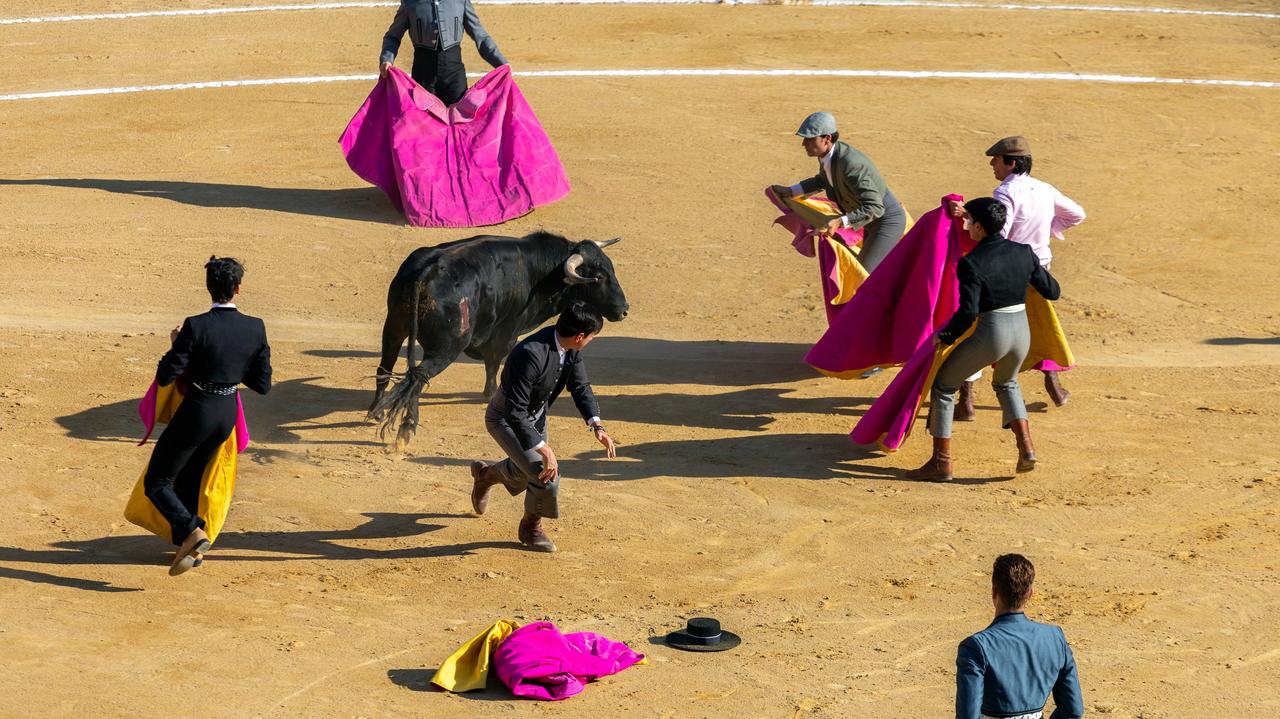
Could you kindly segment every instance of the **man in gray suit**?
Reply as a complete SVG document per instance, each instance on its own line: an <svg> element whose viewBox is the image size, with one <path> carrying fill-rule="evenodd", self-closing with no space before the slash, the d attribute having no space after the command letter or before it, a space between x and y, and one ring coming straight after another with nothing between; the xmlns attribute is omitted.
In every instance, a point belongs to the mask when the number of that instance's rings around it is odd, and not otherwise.
<svg viewBox="0 0 1280 719"><path fill-rule="evenodd" d="M481 23L470 0L402 0L393 21L383 39L379 75L384 76L395 60L403 35L408 31L414 47L414 57L411 74L416 82L447 105L452 105L464 95L468 87L461 52L461 41L464 30L473 39L481 56L494 68L508 63Z"/></svg>
<svg viewBox="0 0 1280 719"><path fill-rule="evenodd" d="M776 192L785 197L813 194L821 190L836 203L844 214L830 221L826 231L832 233L841 228L864 229L864 237L858 259L868 273L872 272L889 253L901 238L905 230L906 214L896 198L888 189L879 171L867 156L839 139L835 118L828 112L815 112L807 117L797 131L807 155L820 159L819 173L789 187L776 188Z"/></svg>
<svg viewBox="0 0 1280 719"><path fill-rule="evenodd" d="M473 510L479 515L486 511L490 488L502 484L512 496L525 493L525 513L519 525L518 536L521 543L537 551L554 552L557 548L541 527L541 518L558 519L559 474L557 457L548 442L547 411L564 389L568 390L593 437L603 445L609 458L617 456L615 446L600 420L599 408L590 386L581 353L603 327L603 316L593 307L579 300L565 310L554 325L534 333L519 343L508 356L503 370L499 391L494 394L485 414L486 428L508 458L492 464L476 461L471 464Z"/></svg>

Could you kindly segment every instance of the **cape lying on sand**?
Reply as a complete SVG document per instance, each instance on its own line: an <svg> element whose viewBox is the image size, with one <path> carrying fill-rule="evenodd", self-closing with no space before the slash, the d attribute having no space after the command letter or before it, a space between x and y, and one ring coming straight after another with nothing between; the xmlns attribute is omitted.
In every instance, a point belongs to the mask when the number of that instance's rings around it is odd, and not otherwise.
<svg viewBox="0 0 1280 719"><path fill-rule="evenodd" d="M396 67L390 68L351 120L339 141L348 164L357 175L382 189L411 225L431 227L473 227L500 223L565 197L570 188L566 173L548 137L511 76L509 65L495 68L466 92L459 101L449 108Z"/></svg>
<svg viewBox="0 0 1280 719"><path fill-rule="evenodd" d="M491 669L516 696L551 701L567 699L583 691L585 684L598 678L617 673L635 664L644 663L644 656L630 649L627 645L590 632L563 634L551 622L537 622L523 626L513 620L501 619L468 641L443 662L432 679L433 684L453 693L486 688Z"/></svg>

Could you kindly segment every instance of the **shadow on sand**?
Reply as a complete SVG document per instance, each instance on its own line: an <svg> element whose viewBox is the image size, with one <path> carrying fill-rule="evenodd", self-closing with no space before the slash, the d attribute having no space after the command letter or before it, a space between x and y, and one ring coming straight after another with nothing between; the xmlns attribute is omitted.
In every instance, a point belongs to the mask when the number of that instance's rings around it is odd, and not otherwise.
<svg viewBox="0 0 1280 719"><path fill-rule="evenodd" d="M439 693L446 691L429 683L438 669L389 669L387 673L388 678L393 684L413 691ZM523 701L518 697L514 696L496 675L496 672L491 672L485 689L458 693L453 696L472 700L489 701Z"/></svg>
<svg viewBox="0 0 1280 719"><path fill-rule="evenodd" d="M421 536L445 527L425 520L472 518L466 514L415 514L370 512L361 515L369 519L363 524L348 530L258 531L224 532L219 535L209 556L211 561L224 560L276 562L294 560L378 560L411 559L468 555L483 549L525 549L517 542L488 541L434 546L427 544L388 549L376 549L365 546L348 546L344 542L366 543L370 540L406 539ZM54 542L50 549L36 550L0 546L0 561L54 565L141 565L162 566L168 564L173 546L152 534ZM0 577L98 591L135 591L128 588L113 587L104 582L63 578L43 573L0 567ZM270 554L235 554L236 550Z"/></svg>
<svg viewBox="0 0 1280 719"><path fill-rule="evenodd" d="M1211 338L1204 341L1205 344L1223 346L1262 345L1280 345L1280 337L1261 337L1257 338L1235 337Z"/></svg>
<svg viewBox="0 0 1280 719"><path fill-rule="evenodd" d="M50 178L46 179L0 179L0 186L42 186L96 190L133 196L161 198L188 205L210 208L242 208L389 224L404 224L404 220L379 189L372 187L333 189L277 188L248 185L181 181L90 178Z"/></svg>
<svg viewBox="0 0 1280 719"><path fill-rule="evenodd" d="M737 387L795 382L820 376L803 361L809 348L808 344L741 341L699 340L693 341L651 339L611 335L606 332L594 341L584 355L593 384L604 386L614 385L687 384L733 386ZM325 358L366 358L371 360L370 376L375 370L380 353L374 345L367 350L325 349L306 350L302 354ZM463 355L455 363L481 364ZM403 350L397 369L404 370Z"/></svg>
<svg viewBox="0 0 1280 719"><path fill-rule="evenodd" d="M362 421L331 423L323 423L315 421L336 411L364 411L373 391L326 387L314 383L322 377L305 377L274 384L270 394L264 397L247 390L241 392L251 437L264 442L289 444L302 442L381 446L363 431L372 427ZM137 443L143 437L144 430L137 412L138 398L86 409L54 420L73 438L90 441ZM310 440L303 435L307 430L351 427L363 437L349 440ZM153 441L160 434L162 427L158 427L152 436Z"/></svg>

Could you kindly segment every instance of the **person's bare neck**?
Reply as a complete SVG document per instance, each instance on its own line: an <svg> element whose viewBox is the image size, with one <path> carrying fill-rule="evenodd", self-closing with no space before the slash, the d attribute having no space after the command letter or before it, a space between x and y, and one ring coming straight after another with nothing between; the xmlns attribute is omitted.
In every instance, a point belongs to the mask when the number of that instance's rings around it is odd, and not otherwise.
<svg viewBox="0 0 1280 719"><path fill-rule="evenodd" d="M1025 609L1023 606L1012 607L1007 605L1003 602L995 602L995 616L998 617L1005 614L1021 612Z"/></svg>

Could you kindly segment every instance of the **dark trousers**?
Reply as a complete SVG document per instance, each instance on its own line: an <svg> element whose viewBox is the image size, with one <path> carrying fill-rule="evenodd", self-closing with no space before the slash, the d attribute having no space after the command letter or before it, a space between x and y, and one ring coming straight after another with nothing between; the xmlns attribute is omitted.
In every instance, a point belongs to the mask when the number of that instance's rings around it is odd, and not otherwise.
<svg viewBox="0 0 1280 719"><path fill-rule="evenodd" d="M234 429L237 417L236 395L211 395L190 386L181 404L157 441L144 480L145 494L171 526L173 543L180 546L195 529L204 527L204 520L198 516L200 482L208 461Z"/></svg>
<svg viewBox="0 0 1280 719"><path fill-rule="evenodd" d="M906 212L891 191L887 190L883 198L885 213L879 218L865 226L863 241L858 259L868 273L873 272L895 247L904 234L906 225Z"/></svg>
<svg viewBox="0 0 1280 719"><path fill-rule="evenodd" d="M559 474L549 484L538 478L543 468L542 456L535 450L525 450L507 420L505 395L500 389L493 397L486 410L485 419L486 428L508 458L493 464L491 468L512 496L525 492L525 514L551 519L559 518L558 506ZM535 420L535 427L544 442L548 439L546 424L547 419L545 409Z"/></svg>
<svg viewBox="0 0 1280 719"><path fill-rule="evenodd" d="M467 91L467 80L462 59L461 44L441 51L415 46L411 75L414 81L439 99L447 106L454 105Z"/></svg>

